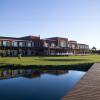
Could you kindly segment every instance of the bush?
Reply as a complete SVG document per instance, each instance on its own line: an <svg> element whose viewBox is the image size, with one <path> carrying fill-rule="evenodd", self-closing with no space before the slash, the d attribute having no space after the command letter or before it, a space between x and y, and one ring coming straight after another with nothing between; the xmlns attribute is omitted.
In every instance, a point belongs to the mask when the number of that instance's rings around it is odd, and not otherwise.
<svg viewBox="0 0 100 100"><path fill-rule="evenodd" d="M18 54L18 59L21 59L22 55L20 54Z"/></svg>

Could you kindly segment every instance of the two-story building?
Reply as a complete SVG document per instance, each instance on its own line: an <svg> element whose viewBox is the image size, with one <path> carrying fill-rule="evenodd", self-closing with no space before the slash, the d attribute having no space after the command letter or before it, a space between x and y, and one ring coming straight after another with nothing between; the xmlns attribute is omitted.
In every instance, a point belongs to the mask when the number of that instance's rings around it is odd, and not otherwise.
<svg viewBox="0 0 100 100"><path fill-rule="evenodd" d="M3 56L18 56L16 55L21 54L23 56L29 56L36 55L37 54L38 56L38 51L40 48L42 44L41 43L40 37L32 36L28 36L24 37L17 38L9 37L0 37L0 55Z"/></svg>
<svg viewBox="0 0 100 100"><path fill-rule="evenodd" d="M47 55L67 55L68 51L68 38L54 37L50 38L47 38L43 40L44 45L43 46L44 50L44 54Z"/></svg>
<svg viewBox="0 0 100 100"><path fill-rule="evenodd" d="M85 44L78 43L77 46L77 54L81 54L79 55L84 54L89 54L89 45Z"/></svg>
<svg viewBox="0 0 100 100"><path fill-rule="evenodd" d="M77 41L70 40L69 42L68 40L68 54L71 55L75 55L77 51L76 49L77 47Z"/></svg>
<svg viewBox="0 0 100 100"><path fill-rule="evenodd" d="M89 46L85 44L80 44L76 42L78 41L68 41L68 38L55 37L43 39L39 39L41 38L37 36L27 36L18 38L10 37L0 37L0 55L3 56L18 56L18 54L22 54L20 55L25 56L41 55L69 55L84 54L88 54L89 52Z"/></svg>

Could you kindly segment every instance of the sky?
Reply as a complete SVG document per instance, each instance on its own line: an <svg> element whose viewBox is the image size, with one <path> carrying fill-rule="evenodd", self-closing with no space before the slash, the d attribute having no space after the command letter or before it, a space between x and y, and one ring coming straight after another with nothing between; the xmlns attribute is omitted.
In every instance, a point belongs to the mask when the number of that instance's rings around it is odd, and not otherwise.
<svg viewBox="0 0 100 100"><path fill-rule="evenodd" d="M94 45L97 49L100 49L100 5L100 0L0 0L0 36L6 36L19 37L28 35L32 35L39 36L39 34L41 38L56 37L56 36L61 37L65 37L69 39L70 40L76 40L80 43L84 43L89 44L89 45L91 49Z"/></svg>

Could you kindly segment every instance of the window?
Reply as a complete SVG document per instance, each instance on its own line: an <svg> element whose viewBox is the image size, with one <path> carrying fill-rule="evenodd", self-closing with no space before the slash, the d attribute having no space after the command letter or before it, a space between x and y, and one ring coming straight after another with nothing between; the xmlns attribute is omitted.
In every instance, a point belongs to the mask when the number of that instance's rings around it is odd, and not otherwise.
<svg viewBox="0 0 100 100"><path fill-rule="evenodd" d="M83 46L83 49L85 49L85 46Z"/></svg>
<svg viewBox="0 0 100 100"><path fill-rule="evenodd" d="M10 46L10 42L8 41L3 41L3 46Z"/></svg>
<svg viewBox="0 0 100 100"><path fill-rule="evenodd" d="M32 42L32 47L34 47L34 42Z"/></svg>
<svg viewBox="0 0 100 100"><path fill-rule="evenodd" d="M31 55L32 54L31 50L27 50L27 55Z"/></svg>
<svg viewBox="0 0 100 100"><path fill-rule="evenodd" d="M82 49L83 47L81 44L80 48Z"/></svg>
<svg viewBox="0 0 100 100"><path fill-rule="evenodd" d="M78 50L80 48L78 44L77 48L78 46Z"/></svg>
<svg viewBox="0 0 100 100"><path fill-rule="evenodd" d="M72 48L75 48L75 45L72 45Z"/></svg>
<svg viewBox="0 0 100 100"><path fill-rule="evenodd" d="M28 42L27 46L30 47L31 47L31 42Z"/></svg>
<svg viewBox="0 0 100 100"><path fill-rule="evenodd" d="M55 43L51 43L51 47L55 47L56 46Z"/></svg>
<svg viewBox="0 0 100 100"><path fill-rule="evenodd" d="M23 46L23 42L19 42L19 46L22 47Z"/></svg>
<svg viewBox="0 0 100 100"><path fill-rule="evenodd" d="M78 49L81 49L81 45L78 45Z"/></svg>
<svg viewBox="0 0 100 100"><path fill-rule="evenodd" d="M18 46L17 42L12 42L12 46L15 47L17 47Z"/></svg>
<svg viewBox="0 0 100 100"><path fill-rule="evenodd" d="M60 44L61 47L66 47L66 41L61 41Z"/></svg>
<svg viewBox="0 0 100 100"><path fill-rule="evenodd" d="M17 56L18 53L17 50L13 50L12 54L14 55L12 56Z"/></svg>
<svg viewBox="0 0 100 100"><path fill-rule="evenodd" d="M27 46L25 44L27 43L23 42L22 44L22 48L23 47Z"/></svg>
<svg viewBox="0 0 100 100"><path fill-rule="evenodd" d="M3 41L3 46L7 46L6 41Z"/></svg>
<svg viewBox="0 0 100 100"><path fill-rule="evenodd" d="M45 42L44 45L44 47L48 47L48 43Z"/></svg>
<svg viewBox="0 0 100 100"><path fill-rule="evenodd" d="M87 46L87 49L89 49L89 46Z"/></svg>

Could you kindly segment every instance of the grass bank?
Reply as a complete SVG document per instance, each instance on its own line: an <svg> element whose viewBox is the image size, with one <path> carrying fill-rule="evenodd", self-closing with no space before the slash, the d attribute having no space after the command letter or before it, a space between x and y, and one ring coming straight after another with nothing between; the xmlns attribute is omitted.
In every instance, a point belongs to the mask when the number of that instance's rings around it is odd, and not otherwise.
<svg viewBox="0 0 100 100"><path fill-rule="evenodd" d="M20 59L17 58L19 57L0 57L0 64L1 66L6 65L13 65L28 66L34 66L32 65L37 66L47 66L45 65L50 66L59 66L64 65L62 66L69 65L75 65L80 64L93 63L100 62L100 55L85 55L83 56L55 56L51 57L53 56L49 57L51 56L47 57L40 57L42 56L36 57L23 57Z"/></svg>

